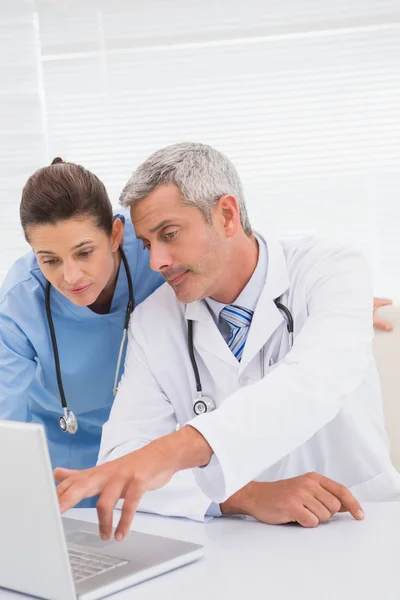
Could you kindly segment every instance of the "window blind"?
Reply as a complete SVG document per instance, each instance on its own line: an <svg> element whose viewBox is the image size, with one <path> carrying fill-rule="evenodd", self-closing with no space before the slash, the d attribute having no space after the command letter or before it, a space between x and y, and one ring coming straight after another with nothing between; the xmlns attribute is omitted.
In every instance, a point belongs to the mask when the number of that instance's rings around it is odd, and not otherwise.
<svg viewBox="0 0 400 600"><path fill-rule="evenodd" d="M32 171L58 155L92 169L105 183L115 206L121 189L135 167L155 149L184 139L212 144L232 158L242 176L253 227L280 237L321 236L356 246L364 252L371 265L376 293L400 299L400 202L400 3L396 0L335 1L287 0L278 2L225 0L214 1L149 0L145 3L117 0L83 2L66 1L8 2L7 14L0 1L0 69L2 84L0 92L0 189L2 256L0 260L0 280L18 255L27 249L18 222L18 206L22 184Z"/></svg>

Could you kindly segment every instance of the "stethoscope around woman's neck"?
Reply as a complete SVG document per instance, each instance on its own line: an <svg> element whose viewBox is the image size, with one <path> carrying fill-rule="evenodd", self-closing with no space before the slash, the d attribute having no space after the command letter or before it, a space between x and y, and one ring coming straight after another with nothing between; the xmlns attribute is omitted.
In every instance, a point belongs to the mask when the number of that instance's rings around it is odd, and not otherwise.
<svg viewBox="0 0 400 600"><path fill-rule="evenodd" d="M63 411L63 415L59 417L59 423L61 431L73 434L77 432L78 428L78 421L72 410L68 409L67 402L64 390L62 379L59 355L54 325L51 312L50 298L51 284L47 280L45 296L45 304L47 319L51 338L57 381ZM117 392L118 379L129 325L130 317L134 308L134 299L132 279L128 262L125 253L120 246L119 250L126 273L128 285L129 295L128 303L126 309L123 331L116 368L114 381L113 392L114 398Z"/></svg>

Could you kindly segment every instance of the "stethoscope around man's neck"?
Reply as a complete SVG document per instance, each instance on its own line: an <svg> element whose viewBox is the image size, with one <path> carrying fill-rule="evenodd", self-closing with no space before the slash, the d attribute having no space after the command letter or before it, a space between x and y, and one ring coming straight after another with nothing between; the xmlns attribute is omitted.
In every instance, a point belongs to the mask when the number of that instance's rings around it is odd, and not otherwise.
<svg viewBox="0 0 400 600"><path fill-rule="evenodd" d="M67 402L64 390L62 379L59 355L54 325L51 312L50 298L51 284L47 280L45 298L45 305L47 318L51 339L58 387L63 411L63 415L59 417L59 421L60 429L64 432L75 434L78 429L78 421L72 410L68 409ZM119 250L126 273L128 285L129 295L128 303L126 309L123 331L115 374L113 392L114 398L117 392L118 381L122 358L125 345L130 318L134 308L134 299L132 279L128 262L125 253L120 246Z"/></svg>
<svg viewBox="0 0 400 600"><path fill-rule="evenodd" d="M193 404L193 408L195 415L200 415L211 412L216 409L215 401L210 397L203 395L202 385L198 368L194 353L193 330L193 321L188 319L188 350L196 384L197 398ZM287 329L289 336L289 348L293 347L294 323L292 315L289 309L279 301L280 297L273 301L278 309L285 314ZM264 377L263 366L263 354L262 357L262 377Z"/></svg>

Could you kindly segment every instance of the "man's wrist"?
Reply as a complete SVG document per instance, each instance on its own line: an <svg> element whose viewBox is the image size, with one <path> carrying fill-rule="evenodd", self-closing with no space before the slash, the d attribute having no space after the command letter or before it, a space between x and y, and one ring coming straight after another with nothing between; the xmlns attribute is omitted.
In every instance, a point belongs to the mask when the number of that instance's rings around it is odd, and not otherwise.
<svg viewBox="0 0 400 600"><path fill-rule="evenodd" d="M224 502L220 504L220 508L222 515L228 516L231 515L252 515L253 500L259 486L259 482L251 482L245 486L234 494Z"/></svg>
<svg viewBox="0 0 400 600"><path fill-rule="evenodd" d="M211 447L201 433L191 426L187 425L175 432L157 440L163 443L165 454L169 461L171 458L174 472L186 469L205 466L210 462L213 452Z"/></svg>
<svg viewBox="0 0 400 600"><path fill-rule="evenodd" d="M229 498L224 502L219 505L220 506L221 514L225 516L239 515L242 514L242 515L247 514L242 503L235 493L234 495Z"/></svg>

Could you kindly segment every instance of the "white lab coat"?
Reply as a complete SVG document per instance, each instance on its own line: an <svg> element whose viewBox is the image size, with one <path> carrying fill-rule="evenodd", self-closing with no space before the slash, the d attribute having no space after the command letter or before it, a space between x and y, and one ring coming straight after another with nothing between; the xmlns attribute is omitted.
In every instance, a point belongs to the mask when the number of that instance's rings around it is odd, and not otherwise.
<svg viewBox="0 0 400 600"><path fill-rule="evenodd" d="M359 500L393 500L400 492L400 476L390 462L388 440L384 427L378 374L372 353L372 291L366 262L356 251L313 240L278 242L268 239L268 269L266 282L256 307L241 362L237 361L223 339L205 303L198 301L185 305L178 302L172 289L166 283L135 310L131 322L125 370L108 422L104 425L99 462L116 458L188 423L200 430L215 452L208 467L178 473L163 489L145 494L140 509L145 511L202 519L211 501L220 503L251 480L275 481L315 471L348 486ZM216 401L217 411L194 418L193 403L196 398L195 380L187 348L187 319L194 320L194 347L204 393ZM278 297L291 311L294 321L294 347L290 350L285 318L273 302ZM263 358L265 377L261 379Z"/></svg>

